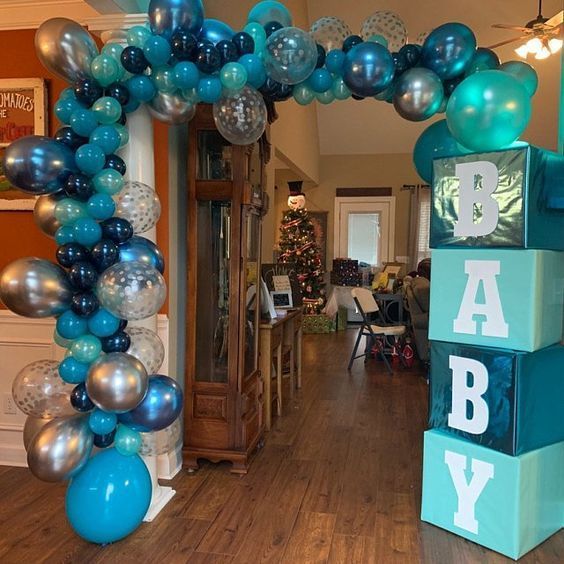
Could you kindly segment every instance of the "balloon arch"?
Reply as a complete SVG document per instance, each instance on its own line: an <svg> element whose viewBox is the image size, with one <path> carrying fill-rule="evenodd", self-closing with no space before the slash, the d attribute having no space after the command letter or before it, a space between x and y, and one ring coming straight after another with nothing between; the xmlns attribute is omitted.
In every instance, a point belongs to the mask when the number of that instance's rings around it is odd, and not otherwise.
<svg viewBox="0 0 564 564"><path fill-rule="evenodd" d="M149 437L164 432L163 451L177 441L183 393L173 379L157 374L164 357L164 347L155 332L126 324L155 315L165 301L164 262L159 248L143 236L159 219L160 204L153 187L124 179L126 164L117 154L128 142L127 115L146 103L152 116L171 125L190 121L198 103L212 104L217 129L232 144L251 144L260 138L266 128L268 104L294 99L298 104L330 103L351 97L390 103L402 118L418 122L444 112L447 118L428 126L415 145L414 160L420 176L430 182L434 157L500 149L513 144L526 127L531 113L531 97L537 88L537 73L526 63L514 61L501 64L494 51L476 46L474 33L462 23L448 23L435 28L420 45L409 43L401 18L391 12L377 12L368 18L357 36L338 18L322 17L307 31L292 26L291 14L281 2L261 1L250 11L246 25L239 33L218 20L205 19L202 0L151 0L148 26L135 26L127 31L127 46L110 42L99 51L93 38L78 23L62 18L49 19L37 30L35 43L38 57L47 69L69 82L53 109L62 126L52 138L33 136L21 138L7 148L4 162L6 178L21 190L39 196L34 212L39 229L57 241L56 264L36 258L23 258L8 265L0 277L0 298L11 311L28 317L56 317L55 342L69 350L61 363L44 360L27 365L17 376L12 387L16 403L28 416L25 431L29 468L38 478L50 481L69 480L66 501L67 516L76 533L91 542L106 543L118 540L138 528L151 501L150 476L139 454L160 454L151 450ZM102 450L91 456L94 445Z"/></svg>

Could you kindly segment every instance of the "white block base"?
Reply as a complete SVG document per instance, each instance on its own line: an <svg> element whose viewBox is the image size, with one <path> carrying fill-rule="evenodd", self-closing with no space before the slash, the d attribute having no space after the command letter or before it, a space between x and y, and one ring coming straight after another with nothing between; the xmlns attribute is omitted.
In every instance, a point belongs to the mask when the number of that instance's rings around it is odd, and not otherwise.
<svg viewBox="0 0 564 564"><path fill-rule="evenodd" d="M150 507L143 520L145 522L150 522L154 520L160 512L172 498L177 493L174 489L168 486L159 486L154 489Z"/></svg>

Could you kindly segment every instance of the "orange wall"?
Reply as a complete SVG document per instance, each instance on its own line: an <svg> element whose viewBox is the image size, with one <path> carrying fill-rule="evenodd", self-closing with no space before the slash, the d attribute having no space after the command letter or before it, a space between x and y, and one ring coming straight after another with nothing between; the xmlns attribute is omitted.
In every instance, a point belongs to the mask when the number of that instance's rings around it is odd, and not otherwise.
<svg viewBox="0 0 564 564"><path fill-rule="evenodd" d="M59 125L52 112L53 106L60 93L68 84L50 73L41 65L35 54L34 41L35 30L0 31L0 45L2 45L2 63L0 67L0 78L45 78L47 82L49 112L47 118L50 136L54 134ZM25 256L36 256L53 260L56 247L54 241L41 233L34 223L31 211L0 211L0 270L9 263L17 258ZM155 121L155 162L156 188L162 203L162 214L157 229L158 242L168 264L168 127ZM162 313L168 313L168 302L163 308Z"/></svg>

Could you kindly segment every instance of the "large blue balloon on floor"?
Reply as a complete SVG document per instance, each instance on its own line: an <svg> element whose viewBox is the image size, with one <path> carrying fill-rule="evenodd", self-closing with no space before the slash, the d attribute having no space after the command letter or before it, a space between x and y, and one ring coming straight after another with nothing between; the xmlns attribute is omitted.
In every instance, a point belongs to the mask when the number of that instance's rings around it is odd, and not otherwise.
<svg viewBox="0 0 564 564"><path fill-rule="evenodd" d="M394 76L395 68L393 59L389 51L379 43L371 42L364 42L355 46L347 52L343 67L343 80L352 93L364 97L374 96L389 86Z"/></svg>
<svg viewBox="0 0 564 564"><path fill-rule="evenodd" d="M89 542L104 544L118 541L133 532L141 523L150 505L152 490L150 475L143 461L138 455L124 456L120 454L113 447L100 452L90 459L82 471L71 480L66 493L66 511L69 522L77 534Z"/></svg>
<svg viewBox="0 0 564 564"><path fill-rule="evenodd" d="M196 35L200 32L204 19L204 11L202 0L151 0L148 10L148 13L151 29L154 34L163 36L167 39L170 39L174 31L181 29Z"/></svg>
<svg viewBox="0 0 564 564"><path fill-rule="evenodd" d="M143 400L137 407L130 411L119 416L119 420L133 430L141 432L159 431L171 425L179 415L182 408L183 400L183 393L177 382L168 376L157 375L150 378L147 394Z"/></svg>
<svg viewBox="0 0 564 564"><path fill-rule="evenodd" d="M149 265L156 269L163 274L165 267L164 257L161 251L155 243L141 236L135 236L119 246L119 252L120 262L141 262Z"/></svg>
<svg viewBox="0 0 564 564"><path fill-rule="evenodd" d="M37 195L56 192L62 190L70 174L77 171L73 152L69 147L50 138L42 136L27 136L16 140L6 148L4 159L4 174L11 184L23 191Z"/></svg>
<svg viewBox="0 0 564 564"><path fill-rule="evenodd" d="M434 71L443 80L453 78L463 73L466 69L474 56L476 48L476 39L471 29L461 23L447 23L438 27L431 32L423 44L421 59L421 65Z"/></svg>
<svg viewBox="0 0 564 564"><path fill-rule="evenodd" d="M205 39L213 43L214 45L221 41L230 41L235 33L230 26L223 22L213 19L205 19L198 38L201 40Z"/></svg>

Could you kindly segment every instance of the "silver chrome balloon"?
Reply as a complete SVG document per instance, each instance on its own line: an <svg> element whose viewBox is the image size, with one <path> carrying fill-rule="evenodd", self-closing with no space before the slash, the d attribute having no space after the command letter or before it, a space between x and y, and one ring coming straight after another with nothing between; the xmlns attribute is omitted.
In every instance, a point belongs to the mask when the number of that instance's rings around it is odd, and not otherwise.
<svg viewBox="0 0 564 564"><path fill-rule="evenodd" d="M46 260L33 257L25 257L17 260L9 264L0 274L0 298L7 308L20 315L33 318L40 318L59 315L69 308L72 300L73 292L65 272L61 267Z"/></svg>
<svg viewBox="0 0 564 564"><path fill-rule="evenodd" d="M54 419L52 418L44 418L36 417L28 415L25 422L23 432L23 439L24 447L27 453L29 445L32 440L41 429L51 421Z"/></svg>
<svg viewBox="0 0 564 564"><path fill-rule="evenodd" d="M136 407L145 397L148 387L148 375L145 368L141 362L132 356L124 353L109 353L93 363L89 371L86 382L86 389L91 400L96 406L105 411L119 413L124 413Z"/></svg>
<svg viewBox="0 0 564 564"><path fill-rule="evenodd" d="M148 105L148 108L151 115L160 121L170 125L177 125L187 123L195 116L196 110L196 106L192 103L185 100L178 95L162 92L158 92Z"/></svg>
<svg viewBox="0 0 564 564"><path fill-rule="evenodd" d="M395 86L393 101L396 111L405 119L412 121L422 121L428 119L438 112L441 107L444 95L443 87L441 79L432 71L423 67L413 68L408 70L399 77Z"/></svg>
<svg viewBox="0 0 564 564"><path fill-rule="evenodd" d="M31 471L38 479L49 482L55 482L69 479L80 471L89 458L93 444L93 434L88 427L88 416L80 415L76 415L68 417L56 419L46 424L31 440L28 446L27 462Z"/></svg>
<svg viewBox="0 0 564 564"><path fill-rule="evenodd" d="M48 20L41 24L35 35L35 46L37 55L43 65L52 72L68 82L75 82L84 78L91 77L90 67L93 59L99 54L96 43L88 31L75 21L66 18L57 17Z"/></svg>
<svg viewBox="0 0 564 564"><path fill-rule="evenodd" d="M40 196L36 201L33 213L35 223L43 233L50 237L54 238L55 235L61 224L56 218L54 214L54 210L57 203L67 195L63 193L59 193L57 194L51 194Z"/></svg>

